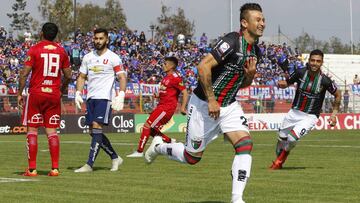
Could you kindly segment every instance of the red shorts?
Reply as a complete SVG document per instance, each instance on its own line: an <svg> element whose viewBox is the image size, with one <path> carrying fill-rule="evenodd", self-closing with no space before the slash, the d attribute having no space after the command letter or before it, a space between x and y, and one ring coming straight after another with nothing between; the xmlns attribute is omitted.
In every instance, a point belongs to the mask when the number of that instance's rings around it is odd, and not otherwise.
<svg viewBox="0 0 360 203"><path fill-rule="evenodd" d="M22 125L30 127L39 127L43 126L46 128L58 128L60 123L61 107L61 101L59 97L52 95L44 94L38 95L40 94L29 94L27 97L26 104L23 113L22 118Z"/></svg>
<svg viewBox="0 0 360 203"><path fill-rule="evenodd" d="M174 111L170 111L163 108L155 108L152 112L147 120L148 123L150 124L151 128L156 128L161 129L161 127L167 123L172 117L174 113Z"/></svg>

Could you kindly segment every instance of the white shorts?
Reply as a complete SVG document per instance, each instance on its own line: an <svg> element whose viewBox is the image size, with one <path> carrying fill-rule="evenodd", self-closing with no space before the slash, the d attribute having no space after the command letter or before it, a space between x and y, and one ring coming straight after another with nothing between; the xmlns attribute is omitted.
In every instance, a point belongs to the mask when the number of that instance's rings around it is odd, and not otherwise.
<svg viewBox="0 0 360 203"><path fill-rule="evenodd" d="M279 130L279 136L284 138L287 137L290 131L293 130L296 135L299 139L309 133L315 126L318 120L317 116L313 114L311 114L305 113L301 111L293 109L290 109L290 110L285 117L283 121Z"/></svg>
<svg viewBox="0 0 360 203"><path fill-rule="evenodd" d="M207 145L219 135L217 134L238 131L244 131L249 133L247 119L245 116L240 104L236 101L226 107L220 107L220 114L219 118L215 120L209 116L208 111L208 103L200 99L193 93L188 104L187 128L185 146L186 151L194 153L204 151Z"/></svg>

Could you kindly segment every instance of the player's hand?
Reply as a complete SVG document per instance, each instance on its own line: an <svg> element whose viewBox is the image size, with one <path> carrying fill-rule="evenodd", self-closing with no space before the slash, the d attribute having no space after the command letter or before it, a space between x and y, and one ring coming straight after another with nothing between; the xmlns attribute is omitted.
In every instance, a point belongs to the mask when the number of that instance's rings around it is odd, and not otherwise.
<svg viewBox="0 0 360 203"><path fill-rule="evenodd" d="M257 58L255 56L251 56L247 58L245 64L244 68L245 74L246 75L248 76L246 77L254 77L254 76L256 72L256 68Z"/></svg>
<svg viewBox="0 0 360 203"><path fill-rule="evenodd" d="M187 113L186 107L182 108L184 107L181 107L180 112L182 115L186 115Z"/></svg>
<svg viewBox="0 0 360 203"><path fill-rule="evenodd" d="M17 101L18 109L21 113L22 112L24 104L23 96L22 95L18 95L17 97Z"/></svg>
<svg viewBox="0 0 360 203"><path fill-rule="evenodd" d="M337 120L336 115L331 115L331 116L328 120L330 126L333 127L337 124Z"/></svg>
<svg viewBox="0 0 360 203"><path fill-rule="evenodd" d="M288 85L286 81L284 80L280 80L277 82L277 86L280 88L286 88Z"/></svg>
<svg viewBox="0 0 360 203"><path fill-rule="evenodd" d="M220 113L220 107L218 103L215 99L209 99L208 104L208 110L209 116L213 118L215 120L219 117Z"/></svg>
<svg viewBox="0 0 360 203"><path fill-rule="evenodd" d="M81 97L81 92L80 91L76 91L75 98L75 103L77 107L77 108L81 110L81 105L83 102L82 95Z"/></svg>
<svg viewBox="0 0 360 203"><path fill-rule="evenodd" d="M122 110L124 106L125 91L124 93L124 91L120 91L118 95L116 96L115 97L112 101L112 109L118 111Z"/></svg>

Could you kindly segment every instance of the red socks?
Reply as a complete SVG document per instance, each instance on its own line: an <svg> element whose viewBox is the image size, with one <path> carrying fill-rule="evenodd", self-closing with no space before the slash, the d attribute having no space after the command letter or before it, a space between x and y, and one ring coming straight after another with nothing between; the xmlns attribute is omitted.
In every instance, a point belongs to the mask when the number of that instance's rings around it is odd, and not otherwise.
<svg viewBox="0 0 360 203"><path fill-rule="evenodd" d="M60 149L59 138L56 132L55 132L48 135L48 142L50 154L51 155L52 167L54 170L55 168L58 169L59 167L59 159Z"/></svg>
<svg viewBox="0 0 360 203"><path fill-rule="evenodd" d="M37 137L37 132L28 132L27 135L27 145L28 163L28 168L31 169L36 169L36 160L38 148Z"/></svg>

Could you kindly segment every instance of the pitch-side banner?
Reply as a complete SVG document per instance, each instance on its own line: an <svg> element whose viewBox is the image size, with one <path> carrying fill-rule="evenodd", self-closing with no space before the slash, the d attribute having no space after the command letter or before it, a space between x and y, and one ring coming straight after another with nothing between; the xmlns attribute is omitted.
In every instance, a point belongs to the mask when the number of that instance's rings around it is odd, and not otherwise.
<svg viewBox="0 0 360 203"><path fill-rule="evenodd" d="M276 113L272 114L247 114L247 121L250 131L273 131L278 130L281 125L282 121L286 114L287 113ZM320 130L353 130L360 129L360 114L337 114L337 120L338 121L336 126L332 127L327 123L330 118L331 114L321 114L315 127L315 129Z"/></svg>
<svg viewBox="0 0 360 203"><path fill-rule="evenodd" d="M135 127L134 114L125 113L127 114L116 114L112 115L108 126L104 127L104 132L113 133L130 133L134 132ZM65 115L61 117L60 127L58 130L59 133L64 134L75 133L77 134L82 133L89 133L89 127L85 125L85 116L81 115ZM1 115L0 124L0 135L9 134L26 134L26 127L20 125L20 116L14 114L12 115Z"/></svg>
<svg viewBox="0 0 360 203"><path fill-rule="evenodd" d="M267 100L276 100L274 99L284 100L293 99L295 96L296 88L292 86L289 87L284 89L276 87L277 86L248 86L250 87L243 88L239 90L236 96L238 101L239 100L254 100L258 99Z"/></svg>

